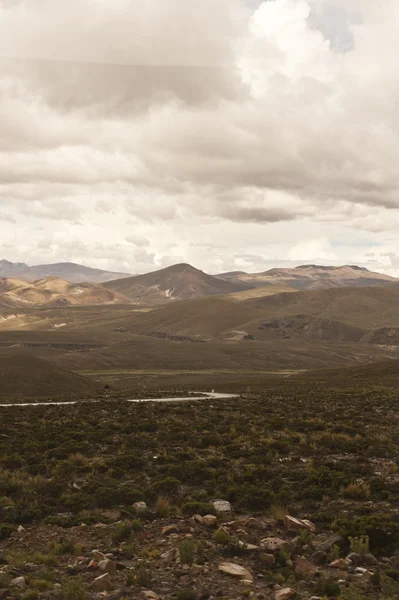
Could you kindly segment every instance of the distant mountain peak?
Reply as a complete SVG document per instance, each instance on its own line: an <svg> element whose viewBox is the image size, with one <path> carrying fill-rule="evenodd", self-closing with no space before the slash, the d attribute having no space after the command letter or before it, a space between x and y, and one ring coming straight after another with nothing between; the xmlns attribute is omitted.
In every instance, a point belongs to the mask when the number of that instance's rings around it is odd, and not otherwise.
<svg viewBox="0 0 399 600"><path fill-rule="evenodd" d="M99 269L96 269L75 263L69 262L63 262L52 264L46 264L34 266L30 266L25 263L14 263L4 259L0 261L0 278L16 277L28 281L36 281L43 278L50 277L54 277L76 283L81 283L85 282L94 283L101 283L112 280L131 276L126 273L116 273Z"/></svg>

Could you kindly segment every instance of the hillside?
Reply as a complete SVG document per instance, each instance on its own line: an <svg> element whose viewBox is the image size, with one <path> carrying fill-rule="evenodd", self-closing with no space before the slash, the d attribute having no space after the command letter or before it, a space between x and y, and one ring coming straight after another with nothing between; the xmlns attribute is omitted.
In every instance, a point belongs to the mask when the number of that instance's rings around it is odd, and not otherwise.
<svg viewBox="0 0 399 600"><path fill-rule="evenodd" d="M237 335L243 338L250 336L257 340L270 341L292 339L374 343L385 345L399 345L399 284L364 288L344 288L277 294L238 302L232 297L204 298L175 304L158 308L135 319L129 327L130 331L141 334L161 332L199 337L205 339L237 339Z"/></svg>
<svg viewBox="0 0 399 600"><path fill-rule="evenodd" d="M60 397L72 395L83 395L92 394L97 391L97 386L89 380L77 374L62 369L47 361L25 353L14 351L6 354L2 353L0 359L0 397L18 396L19 398L30 397L40 397L55 396Z"/></svg>
<svg viewBox="0 0 399 600"><path fill-rule="evenodd" d="M253 286L278 285L283 285L292 287L299 290L314 289L326 289L340 287L364 287L375 286L390 282L398 281L394 278L378 273L372 272L364 268L356 266L342 266L338 267L330 266L305 265L294 268L275 268L262 273L255 273L235 272L220 274L215 277L231 283L242 283Z"/></svg>
<svg viewBox="0 0 399 600"><path fill-rule="evenodd" d="M134 303L157 304L178 300L184 300L243 291L251 287L243 283L231 283L216 278L187 264L178 264L152 273L121 279L104 284L107 289L116 291L130 298Z"/></svg>
<svg viewBox="0 0 399 600"><path fill-rule="evenodd" d="M105 271L105 270L91 268L86 266L70 262L66 262L33 266L30 266L25 263L15 263L5 260L0 260L0 278L17 278L29 281L33 281L44 278L51 277L57 277L72 282L78 283L82 282L101 283L115 279L129 276L129 274L123 273Z"/></svg>
<svg viewBox="0 0 399 600"><path fill-rule="evenodd" d="M88 283L76 284L54 277L48 277L33 282L29 282L16 278L0 279L0 299L4 307L55 306L73 306L122 303L129 304L129 299L116 292L109 290L98 284Z"/></svg>

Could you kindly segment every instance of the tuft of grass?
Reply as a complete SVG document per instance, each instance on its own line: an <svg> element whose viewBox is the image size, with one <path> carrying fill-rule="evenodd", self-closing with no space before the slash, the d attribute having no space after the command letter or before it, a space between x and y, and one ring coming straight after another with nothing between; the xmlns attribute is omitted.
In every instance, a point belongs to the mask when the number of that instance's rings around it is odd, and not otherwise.
<svg viewBox="0 0 399 600"><path fill-rule="evenodd" d="M63 600L86 600L86 593L85 586L83 580L79 577L67 577L62 579L61 586L61 592Z"/></svg>
<svg viewBox="0 0 399 600"><path fill-rule="evenodd" d="M160 496L162 497L158 497L156 505L156 512L157 516L161 518L165 518L169 516L170 512L170 500L168 497L164 497Z"/></svg>

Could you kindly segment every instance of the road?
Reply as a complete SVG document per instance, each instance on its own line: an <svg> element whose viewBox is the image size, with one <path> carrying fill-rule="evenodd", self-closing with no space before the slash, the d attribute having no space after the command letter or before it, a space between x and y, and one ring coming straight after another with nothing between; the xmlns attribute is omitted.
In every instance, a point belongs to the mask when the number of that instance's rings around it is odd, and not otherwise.
<svg viewBox="0 0 399 600"><path fill-rule="evenodd" d="M204 394L200 396L182 397L150 398L140 399L127 399L126 402L134 403L151 402L159 403L164 402L179 402L196 401L212 399L216 400L237 398L240 396L236 394L230 394L211 392L212 393L202 392L195 392L195 394ZM52 402L19 403L4 404L0 404L0 408L5 407L28 407L64 405L71 405L91 403L99 403L104 401L102 400L90 400L88 401L74 401Z"/></svg>

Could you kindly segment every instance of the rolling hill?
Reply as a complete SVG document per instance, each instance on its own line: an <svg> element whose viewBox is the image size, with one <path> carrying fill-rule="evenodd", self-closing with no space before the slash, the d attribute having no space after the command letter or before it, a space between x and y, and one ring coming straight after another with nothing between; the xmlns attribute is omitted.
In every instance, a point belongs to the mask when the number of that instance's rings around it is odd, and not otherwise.
<svg viewBox="0 0 399 600"><path fill-rule="evenodd" d="M53 306L57 307L66 306L95 305L98 304L129 304L130 300L117 292L109 290L98 284L88 283L76 284L54 277L48 277L32 282L28 282L21 279L14 278L0 279L0 302L2 302L4 307Z"/></svg>
<svg viewBox="0 0 399 600"><path fill-rule="evenodd" d="M29 266L25 263L15 263L5 260L0 260L0 278L17 278L29 281L33 281L44 278L51 277L57 277L72 282L78 283L82 282L101 283L111 280L130 276L128 274L111 272L92 268L78 264L69 262L58 263L33 266Z"/></svg>
<svg viewBox="0 0 399 600"><path fill-rule="evenodd" d="M397 281L396 279L379 273L372 272L364 268L349 265L337 267L330 266L304 265L293 268L275 268L262 273L257 273L233 272L216 275L217 278L232 283L241 283L256 287L270 285L283 285L292 287L299 290L325 289L341 287L368 287L380 285L390 282Z"/></svg>
<svg viewBox="0 0 399 600"><path fill-rule="evenodd" d="M19 398L30 397L40 397L55 396L59 397L71 395L85 395L92 394L98 391L98 387L88 379L79 375L60 368L48 361L20 352L13 351L7 354L0 354L0 397L18 396Z"/></svg>
<svg viewBox="0 0 399 600"><path fill-rule="evenodd" d="M383 345L399 345L399 283L385 286L362 288L340 288L314 291L288 292L239 301L232 296L224 296L213 298L202 298L160 307L150 312L134 318L129 326L130 331L143 335L153 335L155 331L207 339L237 339L237 335L243 339L250 338L261 341L292 340L312 340L373 343Z"/></svg>
<svg viewBox="0 0 399 600"><path fill-rule="evenodd" d="M151 305L180 300L185 300L203 297L239 292L249 288L248 284L223 281L205 273L187 264L179 264L155 272L108 282L103 285L108 289L116 291L130 298L134 303Z"/></svg>

